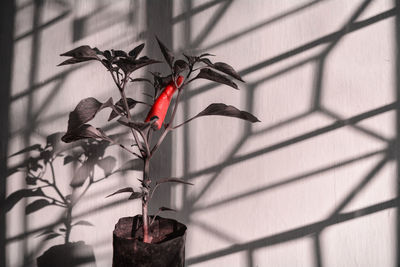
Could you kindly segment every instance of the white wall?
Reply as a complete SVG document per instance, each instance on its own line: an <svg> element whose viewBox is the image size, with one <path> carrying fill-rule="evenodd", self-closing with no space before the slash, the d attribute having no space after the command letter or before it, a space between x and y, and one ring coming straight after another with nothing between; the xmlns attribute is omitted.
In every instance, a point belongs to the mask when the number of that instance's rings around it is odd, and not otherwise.
<svg viewBox="0 0 400 267"><path fill-rule="evenodd" d="M218 117L200 118L173 133L172 140L164 146L160 156L164 163L155 165L154 174L182 177L196 184L191 188L177 186L155 201L179 209L178 215L170 215L188 224L186 256L188 266L394 266L396 261L396 164L387 154L396 136L394 107L389 105L396 101L395 88L395 21L393 1L347 1L343 0L305 1L218 0L214 1L98 1L88 0L66 1L44 1L43 6L37 8L28 0L19 0L17 4L11 108L9 150L10 154L32 144L45 141L44 137L51 133L66 130L68 114L82 98L92 96L104 101L111 94L116 102L118 95L108 74L95 62L75 67L54 67L63 60L58 54L83 44L100 47L128 49L144 41L148 44L147 53L153 57L162 57L155 47L153 34L157 33L177 51L206 52L216 54L216 61L228 62L240 72L247 83L239 83L240 91L202 81L187 89L185 101L179 107L177 120L182 121L196 114L210 103L223 102L254 113L263 122L252 125L235 119ZM93 222L94 227L80 228L73 232L72 240L83 240L94 248L97 266L110 266L112 257L112 231L118 218L140 212L140 203L118 201L125 198L104 199L104 196L136 179L135 172L115 176L93 186L74 212L77 217ZM42 228L57 221L61 213L59 208L46 208L24 217L24 206L34 199L19 202L7 215L7 266L31 266L31 261L53 245L62 243L61 237L47 242L35 237ZM61 165L56 167L63 192L67 192L73 170ZM7 178L7 195L25 186L24 176L16 174ZM129 156L111 147L106 153L116 157L120 166ZM9 159L10 168L25 158L17 157ZM94 121L98 127L105 121L100 118Z"/></svg>

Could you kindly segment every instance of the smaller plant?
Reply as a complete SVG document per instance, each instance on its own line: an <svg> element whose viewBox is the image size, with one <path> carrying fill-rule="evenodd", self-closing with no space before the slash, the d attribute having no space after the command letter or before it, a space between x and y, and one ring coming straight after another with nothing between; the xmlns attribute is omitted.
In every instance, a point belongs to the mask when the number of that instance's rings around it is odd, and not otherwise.
<svg viewBox="0 0 400 267"><path fill-rule="evenodd" d="M38 237L44 236L46 241L58 237L63 237L65 244L69 243L72 229L78 226L93 226L90 222L83 220L73 220L73 209L87 192L92 185L104 179L109 176L117 161L111 156L104 157L105 151L109 143L103 140L99 141L92 139L83 140L72 147L61 146L61 136L65 133L56 133L47 137L47 141L45 146L38 144L33 145L13 154L10 157L26 153L30 153L34 154L13 170L11 174L18 172L23 172L26 176L25 180L28 187L17 191L10 194L6 200L6 211L11 210L18 202L24 198L35 198L37 199L27 205L25 209L26 216L46 207L55 206L62 208L64 211L64 215L61 220L63 226L55 230L53 226L38 235ZM57 174L54 165L57 160L62 162L66 165L74 163L77 167L76 171L71 183L71 192L65 193L62 192L57 182ZM94 180L94 174L95 164L104 170L104 177ZM84 181L90 179L85 188L78 192L75 189L82 186Z"/></svg>
<svg viewBox="0 0 400 267"><path fill-rule="evenodd" d="M71 57L58 65L66 65L95 60L100 62L110 74L120 94L120 99L114 104L112 97L103 102L91 97L82 100L69 115L68 129L62 140L67 143L86 138L93 138L108 141L119 146L143 162L143 176L140 180L141 184L140 190L136 190L131 187L123 188L108 196L124 193L130 193L129 199L142 199L142 212L143 242L151 244L152 238L149 234L149 228L151 224L148 213L149 202L157 188L163 183L176 183L191 184L182 179L174 178L151 179L149 173L151 159L159 148L168 133L199 117L215 115L233 117L253 122L259 121L256 117L246 111L242 111L232 106L221 103L211 104L195 116L177 125L173 125L178 106L186 87L197 79L205 79L238 89L237 84L232 79L243 81L239 74L228 64L221 62L213 63L210 59L213 55L206 53L196 56L185 55L177 60L173 54L161 41L157 39L159 47L170 70L169 74L163 75L157 72L152 73L153 79L131 77L134 71L146 66L161 62L147 57L138 57L144 47L143 43L128 52L120 50L101 50L84 45L60 55ZM118 117L117 123L127 127L132 136L132 143L124 144L110 138L101 128L97 128L87 123L100 111L105 108L112 108L108 121ZM152 98L152 103L145 103L126 96L126 89L129 84L141 82L149 83L153 88L152 92L144 93ZM150 105L151 107L145 118L138 120L132 120L131 110L135 108L138 104ZM175 93L177 92L171 113L166 121L167 113ZM156 140L152 140L152 133L161 129L162 132ZM173 210L167 207L161 207L158 211Z"/></svg>

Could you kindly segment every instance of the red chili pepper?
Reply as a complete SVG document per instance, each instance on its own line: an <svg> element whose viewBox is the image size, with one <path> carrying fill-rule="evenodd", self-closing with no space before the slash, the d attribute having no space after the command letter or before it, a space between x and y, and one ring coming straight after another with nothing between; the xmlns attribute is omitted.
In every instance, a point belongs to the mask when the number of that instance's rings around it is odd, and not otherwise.
<svg viewBox="0 0 400 267"><path fill-rule="evenodd" d="M174 82L172 80L165 88L159 96L155 101L153 105L146 118L145 122L147 122L155 118L159 119L155 122L155 126L159 129L161 128L170 104L170 102L174 93L177 89ZM183 80L183 76L179 76L177 79L176 83L179 87L182 84Z"/></svg>

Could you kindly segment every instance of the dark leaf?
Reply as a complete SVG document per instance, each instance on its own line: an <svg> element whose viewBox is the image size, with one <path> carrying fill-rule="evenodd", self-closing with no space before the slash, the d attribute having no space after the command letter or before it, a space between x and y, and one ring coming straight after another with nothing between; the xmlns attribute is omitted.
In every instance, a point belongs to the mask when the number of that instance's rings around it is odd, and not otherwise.
<svg viewBox="0 0 400 267"><path fill-rule="evenodd" d="M172 211L176 212L176 210L171 208L165 207L161 207L160 206L159 211Z"/></svg>
<svg viewBox="0 0 400 267"><path fill-rule="evenodd" d="M217 62L213 64L213 65L215 69L224 73L234 78L243 82L244 82L243 80L237 72L229 65L225 63L221 62Z"/></svg>
<svg viewBox="0 0 400 267"><path fill-rule="evenodd" d="M238 118L249 121L253 123L256 122L260 122L255 116L248 112L239 110L233 106L224 104L222 103L215 103L211 104L205 109L197 115L191 119L189 120L191 120L198 117L205 116L215 115L233 117Z"/></svg>
<svg viewBox="0 0 400 267"><path fill-rule="evenodd" d="M95 50L91 48L87 45L83 45L62 54L59 55L61 56L65 56L77 58L90 58L97 59L97 55L96 50Z"/></svg>
<svg viewBox="0 0 400 267"><path fill-rule="evenodd" d="M127 57L128 55L125 51L119 50L112 50L113 53L115 57Z"/></svg>
<svg viewBox="0 0 400 267"><path fill-rule="evenodd" d="M189 185L193 185L193 184L182 179L176 178L161 178L163 179L159 179L156 183L156 185L159 184L172 182L176 183L180 183Z"/></svg>
<svg viewBox="0 0 400 267"><path fill-rule="evenodd" d="M50 234L55 233L53 230L47 230L35 236L36 237L38 237Z"/></svg>
<svg viewBox="0 0 400 267"><path fill-rule="evenodd" d="M111 61L113 58L111 52L109 50L105 50L103 53L103 55L107 60Z"/></svg>
<svg viewBox="0 0 400 267"><path fill-rule="evenodd" d="M66 229L64 228L59 228L59 231L62 232L66 232Z"/></svg>
<svg viewBox="0 0 400 267"><path fill-rule="evenodd" d="M93 47L95 48L91 48L96 52L97 55L101 55L104 53L101 51L96 47Z"/></svg>
<svg viewBox="0 0 400 267"><path fill-rule="evenodd" d="M223 84L227 85L236 89L238 89L237 85L232 81L225 76L218 73L208 68L204 68L206 69L201 69L199 73L196 77L197 78L201 78L206 79L217 82Z"/></svg>
<svg viewBox="0 0 400 267"><path fill-rule="evenodd" d="M147 82L151 84L152 86L153 84L149 79L143 78L134 78L136 79L131 79L131 82Z"/></svg>
<svg viewBox="0 0 400 267"><path fill-rule="evenodd" d="M140 198L144 195L143 194L142 192L136 192L132 193L128 199L131 200Z"/></svg>
<svg viewBox="0 0 400 267"><path fill-rule="evenodd" d="M111 70L113 67L110 61L106 59L102 59L101 62L107 69Z"/></svg>
<svg viewBox="0 0 400 267"><path fill-rule="evenodd" d="M122 193L133 193L134 191L135 190L131 187L128 187L121 189L105 197L107 198L114 195Z"/></svg>
<svg viewBox="0 0 400 267"><path fill-rule="evenodd" d="M135 171L142 170L143 168L143 161L140 159L133 159L126 162L119 168L114 172L123 172L133 170L137 170Z"/></svg>
<svg viewBox="0 0 400 267"><path fill-rule="evenodd" d="M189 65L193 66L195 63L199 61L199 57L187 55L185 54L183 54L186 58L189 64Z"/></svg>
<svg viewBox="0 0 400 267"><path fill-rule="evenodd" d="M44 196L43 191L39 188L37 189L22 189L14 192L7 197L5 201L5 208L6 212L7 212L13 208L20 200L26 197Z"/></svg>
<svg viewBox="0 0 400 267"><path fill-rule="evenodd" d="M85 124L80 126L80 127L69 131L62 137L62 141L68 143L82 139L90 138L97 139L101 139L109 142L113 142L112 141L100 128L96 128L88 124Z"/></svg>
<svg viewBox="0 0 400 267"><path fill-rule="evenodd" d="M48 240L61 236L61 234L57 233L53 233L48 235L47 235L45 239L44 240L44 241Z"/></svg>
<svg viewBox="0 0 400 267"><path fill-rule="evenodd" d="M137 46L129 52L129 56L133 58L134 59L136 59L143 49L145 45L143 42L142 44L141 44Z"/></svg>
<svg viewBox="0 0 400 267"><path fill-rule="evenodd" d="M44 199L38 199L40 200L35 200L35 201L27 205L25 209L25 214L27 215L39 210L47 206L52 205L48 200Z"/></svg>
<svg viewBox="0 0 400 267"><path fill-rule="evenodd" d="M57 66L60 66L74 64L84 62L91 60L94 60L90 58L70 58L58 64Z"/></svg>
<svg viewBox="0 0 400 267"><path fill-rule="evenodd" d="M154 88L155 92L154 93L154 98L158 97L159 92L173 80L172 77L172 75L164 76L166 77L161 76L161 74L157 72L153 73L151 72L152 76L153 74L154 82Z"/></svg>
<svg viewBox="0 0 400 267"><path fill-rule="evenodd" d="M72 225L73 226L81 225L82 226L94 226L93 224L89 222L84 220L81 220L77 222Z"/></svg>
<svg viewBox="0 0 400 267"><path fill-rule="evenodd" d="M97 165L104 171L104 175L107 176L109 176L112 172L116 165L116 160L115 158L111 156L107 156L107 157L101 159L96 162Z"/></svg>
<svg viewBox="0 0 400 267"><path fill-rule="evenodd" d="M112 106L113 104L112 98L110 98L104 103L99 102L98 100L92 97L90 97L80 101L74 110L69 114L68 127L68 131L75 129L94 118L95 116L101 109Z"/></svg>
<svg viewBox="0 0 400 267"><path fill-rule="evenodd" d="M187 69L189 68L187 67L189 67L187 62L183 60L177 60L176 62L175 60L174 67L174 74L177 75L181 73Z"/></svg>
<svg viewBox="0 0 400 267"><path fill-rule="evenodd" d="M59 64L58 66L70 64L73 64L90 60L99 60L96 50L93 49L86 45L84 45L76 48L60 55L61 56L66 56L71 57L71 58Z"/></svg>
<svg viewBox="0 0 400 267"><path fill-rule="evenodd" d="M214 54L206 53L202 54L198 57L202 58L200 57L212 56L216 56Z"/></svg>
<svg viewBox="0 0 400 267"><path fill-rule="evenodd" d="M136 60L132 60L129 58L121 58L116 61L115 62L116 65L123 70L126 75L128 75L134 71L143 67L151 64L160 63L159 61L151 59L147 57L142 57Z"/></svg>
<svg viewBox="0 0 400 267"><path fill-rule="evenodd" d="M171 69L173 68L174 56L170 50L156 37L158 44L163 55L167 63L170 67Z"/></svg>
<svg viewBox="0 0 400 267"><path fill-rule="evenodd" d="M41 150L41 146L40 144L37 144L30 146L23 149L9 156L10 157L11 157L21 154L32 151L39 151Z"/></svg>
<svg viewBox="0 0 400 267"><path fill-rule="evenodd" d="M94 163L91 161L86 161L77 169L72 180L70 184L70 186L74 188L82 186L90 175L94 168Z"/></svg>
<svg viewBox="0 0 400 267"><path fill-rule="evenodd" d="M213 63L207 58L203 58L201 59L200 60L200 61L211 67L213 67Z"/></svg>
<svg viewBox="0 0 400 267"><path fill-rule="evenodd" d="M146 103L132 99L133 98L127 98L127 101L129 109L131 109L135 107L137 103L146 104ZM121 99L113 106L121 113L125 113L125 109L124 107L123 100ZM118 116L118 113L113 109L110 114L108 120L109 121L113 119Z"/></svg>

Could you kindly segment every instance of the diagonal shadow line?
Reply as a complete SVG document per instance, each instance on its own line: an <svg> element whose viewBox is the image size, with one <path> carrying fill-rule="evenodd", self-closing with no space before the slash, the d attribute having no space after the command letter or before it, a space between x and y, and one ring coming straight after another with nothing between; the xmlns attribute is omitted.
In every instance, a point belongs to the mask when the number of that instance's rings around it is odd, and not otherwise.
<svg viewBox="0 0 400 267"><path fill-rule="evenodd" d="M272 125L266 127L257 131L252 133L253 136L259 135L268 132L272 131L289 124L293 123L302 119L312 114L314 112L312 111L306 111L308 112L301 113L292 117L289 118L283 121L278 122Z"/></svg>
<svg viewBox="0 0 400 267"><path fill-rule="evenodd" d="M311 57L304 60L299 61L292 65L279 70L273 73L255 81L252 81L250 85L254 87L255 86L257 86L271 79L275 78L279 76L287 73L295 69L314 61L320 57L318 56L311 56Z"/></svg>
<svg viewBox="0 0 400 267"><path fill-rule="evenodd" d="M10 100L11 102L27 96L33 92L40 89L45 87L47 85L59 79L65 78L67 76L73 72L79 69L86 67L90 64L94 64L95 65L99 62L93 62L89 61L87 62L83 62L78 65L71 66L59 73L52 76L41 82L36 82L24 90L16 94L11 96ZM121 46L123 42L122 41L118 43L116 43L110 42L102 45L105 47L112 45L116 47ZM117 38L121 39L122 38L126 36L122 35Z"/></svg>
<svg viewBox="0 0 400 267"><path fill-rule="evenodd" d="M193 16L212 7L218 4L224 2L229 1L231 0L215 0L201 5L195 8L191 9L188 10L183 13L172 18L172 22L170 23L174 24L187 19L189 17L195 17Z"/></svg>
<svg viewBox="0 0 400 267"><path fill-rule="evenodd" d="M229 156L222 162L229 162L235 155L247 140L248 136L251 136L251 132L252 126L250 125L245 125L245 127L241 138L237 143L233 149L228 154ZM214 183L220 174L221 174L225 167L221 165L221 167L218 171L214 173L211 179L209 179L207 183L197 195L195 198L188 202L191 204L191 209L193 209L193 205L203 196ZM249 112L253 112L253 104L252 102L254 98L254 90L247 90L246 93L246 97L247 107L249 111Z"/></svg>
<svg viewBox="0 0 400 267"><path fill-rule="evenodd" d="M28 88L21 92L12 96L10 100L12 102L27 96L36 90L42 88L51 83L60 79L63 79L70 74L75 71L87 65L88 64L93 64L91 63L81 63L81 65L80 66L72 67L71 68L53 76L41 82L36 83L33 85L28 87Z"/></svg>
<svg viewBox="0 0 400 267"><path fill-rule="evenodd" d="M373 179L386 164L388 161L389 163L390 156L386 155L382 160L378 162L378 163L359 184L356 185L353 189L346 197L335 209L331 214L329 217L332 218L345 208L357 195L360 192L365 188L367 184L373 180Z"/></svg>
<svg viewBox="0 0 400 267"><path fill-rule="evenodd" d="M320 56L315 67L316 67L316 79L315 77L313 92L311 101L312 105L312 110L317 110L320 108L322 100L322 96L323 90L322 91L323 86L323 82L325 65L325 57L321 56Z"/></svg>
<svg viewBox="0 0 400 267"><path fill-rule="evenodd" d="M249 27L244 30L234 34L226 38L209 45L207 47L199 49L201 51L209 51L209 50L217 47L224 44L229 43L245 35L262 28L270 24L280 20L288 16L292 15L310 7L314 5L323 2L318 0L314 0L312 1L307 3L296 7L286 12L277 15L264 21L253 26Z"/></svg>
<svg viewBox="0 0 400 267"><path fill-rule="evenodd" d="M42 101L42 105L39 107L38 107L37 111L33 114L31 119L37 123L39 117L45 110L49 106L49 102L53 100L59 92L60 91L63 84L65 83L66 77L60 79L54 87L50 92L46 98L46 99Z"/></svg>
<svg viewBox="0 0 400 267"><path fill-rule="evenodd" d="M201 210L208 209L220 206L246 197L253 196L257 194L262 193L266 191L290 184L294 182L313 177L314 176L335 169L349 165L374 156L379 155L383 153L387 153L387 149L382 149L384 150L379 150L375 151L359 156L344 160L335 164L330 165L314 170L310 171L294 177L283 179L283 181L268 185L264 187L249 191L220 201L204 206L200 207L196 207L195 211L199 211Z"/></svg>
<svg viewBox="0 0 400 267"><path fill-rule="evenodd" d="M205 223L198 220L192 220L191 224L199 227L206 231L210 232L211 233L215 236L223 241L230 243L236 243L239 241L228 234L221 231Z"/></svg>
<svg viewBox="0 0 400 267"><path fill-rule="evenodd" d="M389 144L390 140L377 133L372 130L368 129L365 127L358 125L352 125L351 127L355 128L357 130L375 138L385 142ZM344 119L343 118L339 116L339 115L325 107L321 107L320 110L323 114L328 116L328 117L338 120Z"/></svg>
<svg viewBox="0 0 400 267"><path fill-rule="evenodd" d="M196 47L198 47L205 39L210 33L212 30L218 23L223 16L227 11L233 0L226 0L226 1L218 10L209 21L205 27L192 42L191 42L187 48L190 49Z"/></svg>
<svg viewBox="0 0 400 267"><path fill-rule="evenodd" d="M342 34L343 34L341 30L339 30L310 42L271 58L251 66L239 71L239 73L242 77L255 71L261 69L278 62L296 55L306 51L323 44L330 42ZM348 34L361 29L372 24L394 16L396 13L396 7L364 20L356 22L349 26L347 30L346 34ZM201 94L219 85L209 84L194 91L190 91L186 94L188 98L193 97L196 95Z"/></svg>
<svg viewBox="0 0 400 267"><path fill-rule="evenodd" d="M394 109L398 108L398 104L399 103L395 102L375 109L370 110L366 112L352 117L348 119L342 120L337 121L327 126L317 129L287 140L264 148L255 151L250 153L233 158L227 163L219 164L194 172L187 174L186 179L192 179L196 177L201 175L218 171L222 166L226 166L235 164L239 162L247 160L279 149L287 146L292 145L311 138L339 129L343 127L352 125L357 123L361 121Z"/></svg>
<svg viewBox="0 0 400 267"><path fill-rule="evenodd" d="M396 208L399 203L398 197L390 200L382 202L363 208L345 213L340 213L327 219L323 220L290 230L268 236L241 244L236 244L226 248L211 252L207 254L193 257L187 260L188 265L194 264L225 256L250 249L254 249L271 246L277 244L305 237L316 233L330 226L348 221L356 218L360 218L365 216L391 208Z"/></svg>
<svg viewBox="0 0 400 267"><path fill-rule="evenodd" d="M215 172L211 178L209 179L207 183L196 196L188 201L184 202L189 204L191 209L193 209L193 205L203 196L212 185L215 180L219 176L226 166L222 165ZM227 162L231 161L242 146L245 142L247 138L245 135L235 146L228 154L229 156L222 162Z"/></svg>
<svg viewBox="0 0 400 267"><path fill-rule="evenodd" d="M324 58L327 56L338 43L346 34L347 33L351 31L352 26L357 19L365 10L372 1L373 0L365 0L356 10L356 11L345 24L342 28L342 29L338 31L336 35L328 46L323 53Z"/></svg>
<svg viewBox="0 0 400 267"><path fill-rule="evenodd" d="M34 29L22 34L19 36L15 38L14 42L17 42L21 40L34 34L35 32L43 30L51 26L65 18L71 13L71 10L67 10L55 18L50 20L49 21L42 24Z"/></svg>

